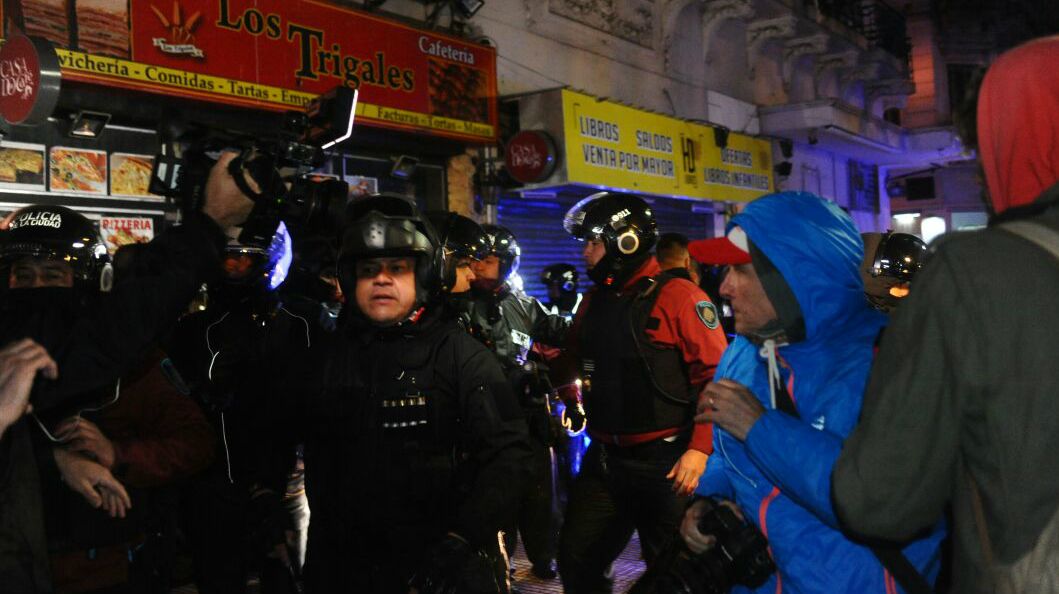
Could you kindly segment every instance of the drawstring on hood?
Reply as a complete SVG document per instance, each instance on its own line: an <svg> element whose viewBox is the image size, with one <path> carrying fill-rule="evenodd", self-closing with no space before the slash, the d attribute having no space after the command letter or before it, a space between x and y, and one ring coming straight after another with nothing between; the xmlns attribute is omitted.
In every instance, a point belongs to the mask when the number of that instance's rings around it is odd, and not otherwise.
<svg viewBox="0 0 1059 594"><path fill-rule="evenodd" d="M830 502L830 473L845 438L857 423L877 335L886 318L867 304L859 271L863 248L859 232L842 209L817 196L797 191L768 195L749 204L730 224L742 229L761 257L750 259L780 320L775 326L786 330L755 340L741 335L727 348L714 377L743 384L766 409L741 441L720 427L715 430L715 445L721 456L713 457L699 483L698 494L719 496L735 501L749 519L767 534L771 552L782 571L753 592L893 591L893 583L871 551L847 539L839 529ZM780 283L773 282L761 262L769 261L791 297L783 297ZM919 568L926 564L924 553L908 556ZM790 322L800 317L802 330Z"/></svg>
<svg viewBox="0 0 1059 594"><path fill-rule="evenodd" d="M767 360L768 368L770 403L772 409L777 409L777 401L776 394L778 387L782 381L777 358L777 344L775 339L770 338L765 341L759 353L763 357Z"/></svg>
<svg viewBox="0 0 1059 594"><path fill-rule="evenodd" d="M777 313L776 323L768 325L755 336L739 337L737 341L747 341L760 358L759 378L762 398L767 388L771 407L777 408L777 395L784 387L780 358L799 378L801 385L811 385L817 372L825 373L819 361L849 357L842 345L861 338L871 345L885 321L885 317L870 308L864 296L859 266L863 256L863 245L859 232L847 215L836 206L812 194L801 192L784 192L763 197L753 202L730 222L729 231L736 227L745 232L753 266L769 299ZM815 407L813 395L805 395L798 403L809 415ZM749 377L727 377L719 370L717 374L750 386L753 382Z"/></svg>

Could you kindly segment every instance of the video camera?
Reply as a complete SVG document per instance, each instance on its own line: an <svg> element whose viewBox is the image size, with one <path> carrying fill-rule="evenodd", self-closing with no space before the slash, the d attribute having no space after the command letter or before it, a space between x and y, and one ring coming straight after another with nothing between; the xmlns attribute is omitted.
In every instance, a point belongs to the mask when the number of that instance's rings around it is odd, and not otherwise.
<svg viewBox="0 0 1059 594"><path fill-rule="evenodd" d="M716 545L711 549L697 556L685 547L679 537L674 538L651 569L646 572L630 591L630 594L722 594L730 591L733 586L740 585L752 588L761 587L775 571L775 566L769 554L767 540L757 527L742 520L728 507L711 498L703 498L707 505L698 525L699 532L716 537Z"/></svg>
<svg viewBox="0 0 1059 594"><path fill-rule="evenodd" d="M347 201L348 185L337 179L319 179L311 173L325 161L324 150L348 138L351 134L358 91L338 86L310 103L304 112L286 112L278 129L252 134L170 119L160 126L161 149L154 162L149 191L166 197L177 204L183 214L201 211L205 203L207 182L212 168L223 151L239 152L227 168L241 191L254 201L253 209L242 229L239 239L241 244L268 247L281 221L294 231L310 235L337 233ZM261 190L256 193L244 177L249 176Z"/></svg>

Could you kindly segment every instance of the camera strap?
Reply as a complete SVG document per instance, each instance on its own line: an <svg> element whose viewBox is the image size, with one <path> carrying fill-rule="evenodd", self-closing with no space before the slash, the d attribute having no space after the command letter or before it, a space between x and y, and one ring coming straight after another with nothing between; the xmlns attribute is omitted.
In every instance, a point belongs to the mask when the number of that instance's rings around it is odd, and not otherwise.
<svg viewBox="0 0 1059 594"><path fill-rule="evenodd" d="M875 544L866 544L872 553L907 594L932 594L933 590L925 578L912 564L898 547L892 545L882 546ZM780 382L780 388L776 392L776 405L777 409L796 418L801 419L792 398L783 382Z"/></svg>
<svg viewBox="0 0 1059 594"><path fill-rule="evenodd" d="M263 197L263 193L255 192L248 183L244 174L244 169L245 159L243 153L229 161L228 167L228 171L236 185L245 196L256 203L259 199Z"/></svg>

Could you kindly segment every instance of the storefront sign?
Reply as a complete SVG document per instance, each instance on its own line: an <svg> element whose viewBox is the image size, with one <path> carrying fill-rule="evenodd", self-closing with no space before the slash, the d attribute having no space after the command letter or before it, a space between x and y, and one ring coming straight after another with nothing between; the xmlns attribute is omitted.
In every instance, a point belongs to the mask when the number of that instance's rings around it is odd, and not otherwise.
<svg viewBox="0 0 1059 594"><path fill-rule="evenodd" d="M771 143L738 133L728 133L725 148L717 146L713 128L632 108L568 90L561 90L566 176L565 182L607 187L645 193L729 201L749 201L773 190Z"/></svg>
<svg viewBox="0 0 1059 594"><path fill-rule="evenodd" d="M100 233L109 253L112 257L120 247L126 245L150 242L154 237L154 222L151 218L135 217L101 217L99 224Z"/></svg>
<svg viewBox="0 0 1059 594"><path fill-rule="evenodd" d="M61 77L56 54L50 43L40 39L31 39L17 32L8 37L0 50L0 115L6 123L34 125L44 121L52 114L58 98Z"/></svg>
<svg viewBox="0 0 1059 594"><path fill-rule="evenodd" d="M312 0L134 0L105 3L75 3L68 12L31 11L22 3L6 0L4 18L12 18L64 48L58 51L64 76L75 79L192 98L277 110L300 109L315 96L340 85L360 89L357 122L475 141L490 141L496 138L496 49L430 31L419 30L371 15ZM77 35L71 34L74 19ZM12 14L13 5L22 6Z"/></svg>
<svg viewBox="0 0 1059 594"><path fill-rule="evenodd" d="M508 141L505 153L505 168L512 178L521 183L536 183L544 180L551 176L555 169L557 158L555 144L547 133L533 130L526 130L518 133Z"/></svg>

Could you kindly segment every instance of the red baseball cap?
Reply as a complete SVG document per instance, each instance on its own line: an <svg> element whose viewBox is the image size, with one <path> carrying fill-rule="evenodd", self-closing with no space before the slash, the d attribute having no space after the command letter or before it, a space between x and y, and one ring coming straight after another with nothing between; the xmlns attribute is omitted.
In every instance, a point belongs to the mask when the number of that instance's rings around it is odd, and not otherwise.
<svg viewBox="0 0 1059 594"><path fill-rule="evenodd" d="M749 253L749 243L745 232L739 226L735 226L723 237L690 241L687 247L692 258L705 265L734 265L751 263L751 257Z"/></svg>

